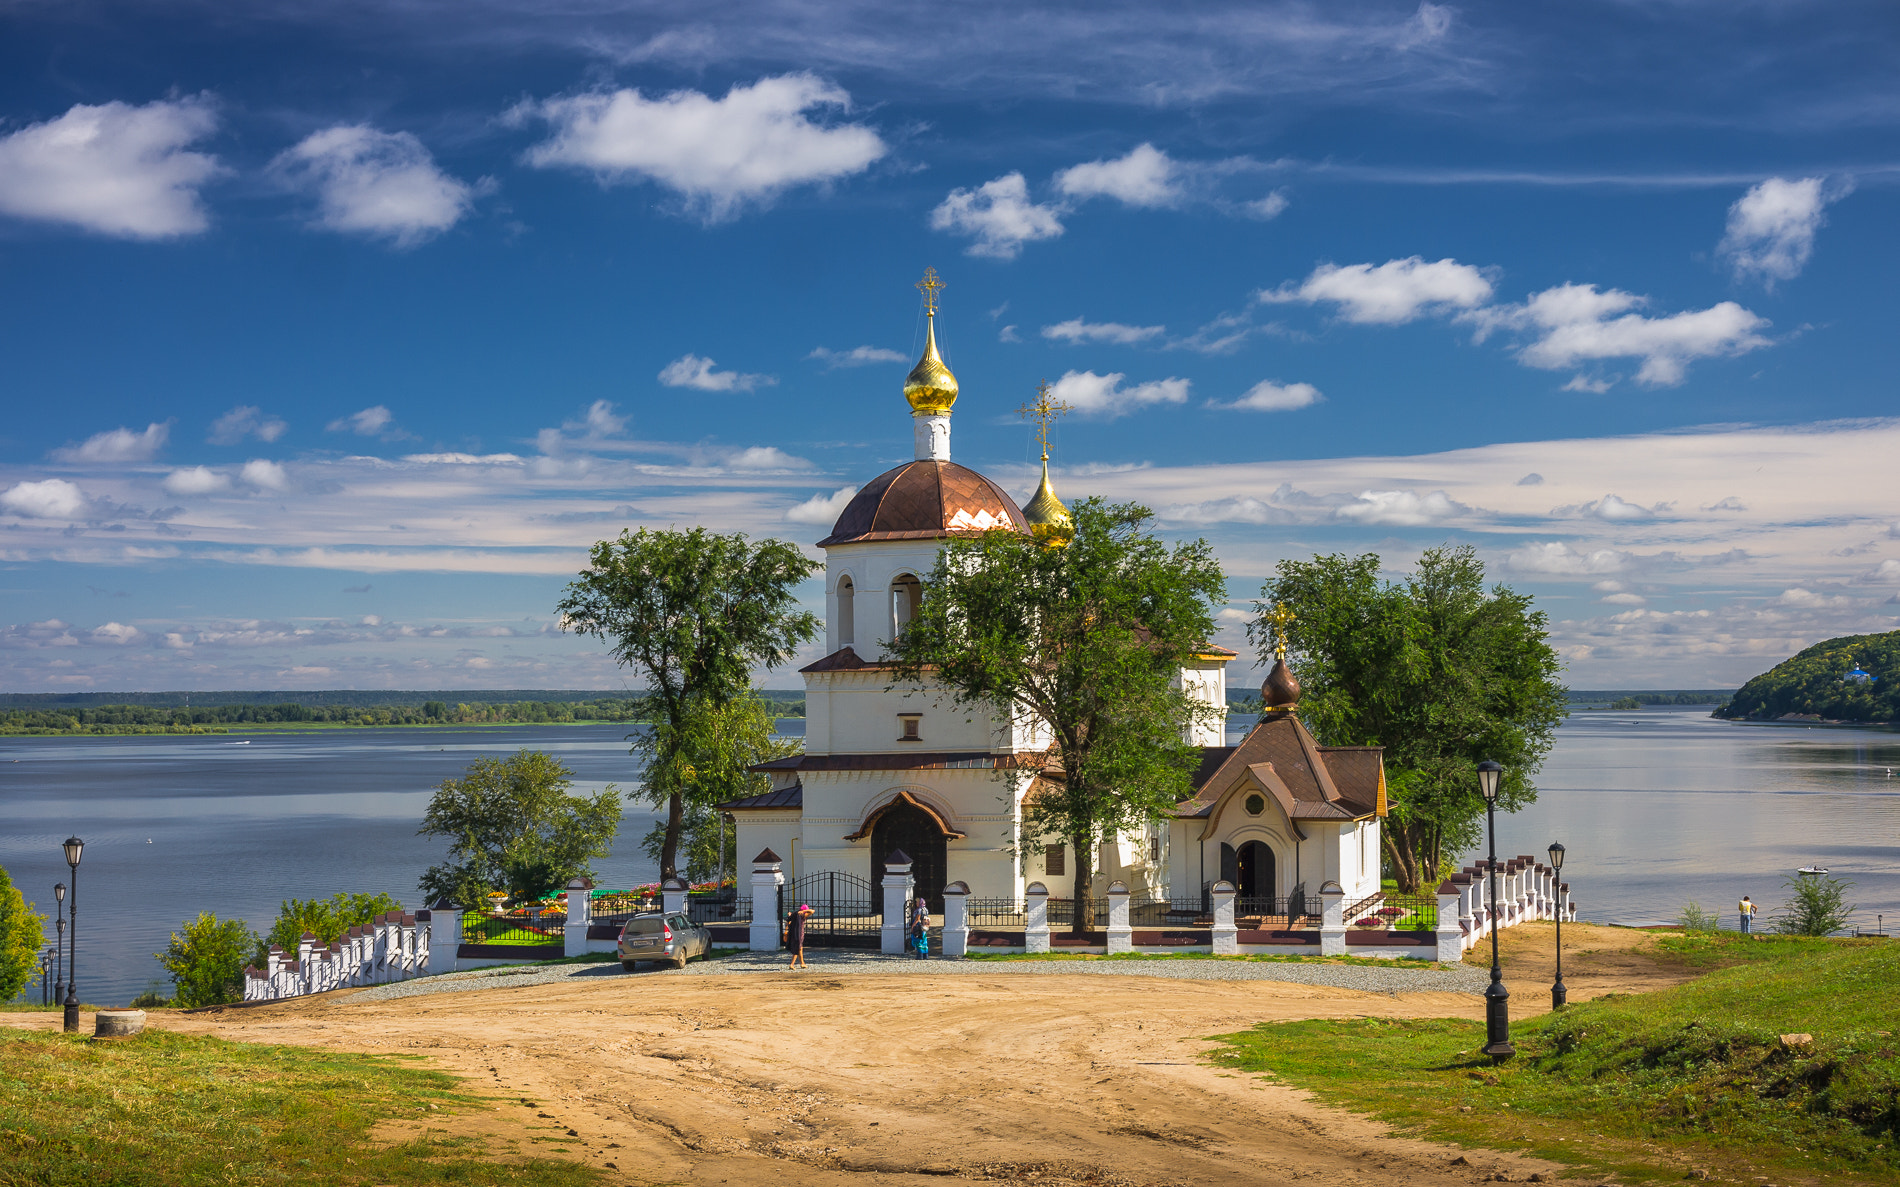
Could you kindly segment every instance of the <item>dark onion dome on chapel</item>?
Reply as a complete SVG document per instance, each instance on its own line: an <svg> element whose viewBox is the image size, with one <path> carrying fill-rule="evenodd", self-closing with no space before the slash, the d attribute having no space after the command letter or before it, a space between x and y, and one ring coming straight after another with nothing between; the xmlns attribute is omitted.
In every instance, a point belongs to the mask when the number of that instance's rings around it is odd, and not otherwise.
<svg viewBox="0 0 1900 1187"><path fill-rule="evenodd" d="M830 535L817 543L821 547L860 541L934 538L1001 527L1027 533L1031 527L1022 510L1002 488L977 472L948 461L916 460L885 472L861 489L837 519Z"/></svg>
<svg viewBox="0 0 1900 1187"><path fill-rule="evenodd" d="M1289 710L1296 708L1300 692L1300 685L1286 664L1285 659L1277 658L1261 689L1262 705L1264 711Z"/></svg>

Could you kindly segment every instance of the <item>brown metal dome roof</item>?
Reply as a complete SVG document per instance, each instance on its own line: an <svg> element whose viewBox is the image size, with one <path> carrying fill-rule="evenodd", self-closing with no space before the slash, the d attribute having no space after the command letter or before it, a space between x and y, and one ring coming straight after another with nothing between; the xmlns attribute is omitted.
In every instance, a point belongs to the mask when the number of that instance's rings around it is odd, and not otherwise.
<svg viewBox="0 0 1900 1187"><path fill-rule="evenodd" d="M829 536L817 543L821 547L867 540L922 539L1000 527L1027 532L1030 525L1015 501L1000 487L975 471L948 461L917 460L884 473L862 488L843 511Z"/></svg>

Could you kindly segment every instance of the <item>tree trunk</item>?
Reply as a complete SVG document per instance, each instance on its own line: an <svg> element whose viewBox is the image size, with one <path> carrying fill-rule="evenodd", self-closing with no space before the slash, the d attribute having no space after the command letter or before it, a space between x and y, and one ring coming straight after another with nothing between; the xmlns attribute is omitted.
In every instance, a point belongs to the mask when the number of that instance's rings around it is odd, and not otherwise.
<svg viewBox="0 0 1900 1187"><path fill-rule="evenodd" d="M661 880L677 877L677 857L683 829L683 799L677 792L668 798L668 816L661 857Z"/></svg>
<svg viewBox="0 0 1900 1187"><path fill-rule="evenodd" d="M1092 930L1093 922L1093 910L1090 894L1093 872L1094 848L1087 837L1073 838L1069 839L1075 856L1072 890L1074 909L1071 931L1072 935L1081 936Z"/></svg>
<svg viewBox="0 0 1900 1187"><path fill-rule="evenodd" d="M1418 893L1421 878L1415 840L1407 827L1388 822L1382 833L1382 841L1391 860L1398 893L1410 895Z"/></svg>

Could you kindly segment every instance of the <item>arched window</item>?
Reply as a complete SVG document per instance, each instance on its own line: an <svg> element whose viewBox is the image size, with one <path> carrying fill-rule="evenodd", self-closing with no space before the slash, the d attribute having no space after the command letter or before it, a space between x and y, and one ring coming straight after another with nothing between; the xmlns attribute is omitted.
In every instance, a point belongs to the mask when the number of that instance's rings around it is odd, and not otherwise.
<svg viewBox="0 0 1900 1187"><path fill-rule="evenodd" d="M892 579L892 606L893 638L902 633L915 616L920 605L921 593L921 584L914 575L904 574Z"/></svg>
<svg viewBox="0 0 1900 1187"><path fill-rule="evenodd" d="M854 644L854 584L849 576L842 576L837 585L837 605L836 636L839 649Z"/></svg>

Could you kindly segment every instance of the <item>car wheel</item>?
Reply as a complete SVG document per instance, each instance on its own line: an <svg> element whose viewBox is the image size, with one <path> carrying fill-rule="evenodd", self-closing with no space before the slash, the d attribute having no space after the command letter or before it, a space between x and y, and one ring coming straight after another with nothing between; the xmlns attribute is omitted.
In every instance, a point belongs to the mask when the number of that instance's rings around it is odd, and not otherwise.
<svg viewBox="0 0 1900 1187"><path fill-rule="evenodd" d="M676 970L685 969L688 958L683 950L673 958L673 966Z"/></svg>
<svg viewBox="0 0 1900 1187"><path fill-rule="evenodd" d="M633 960L621 960L623 971L631 973L637 971L638 962Z"/></svg>

